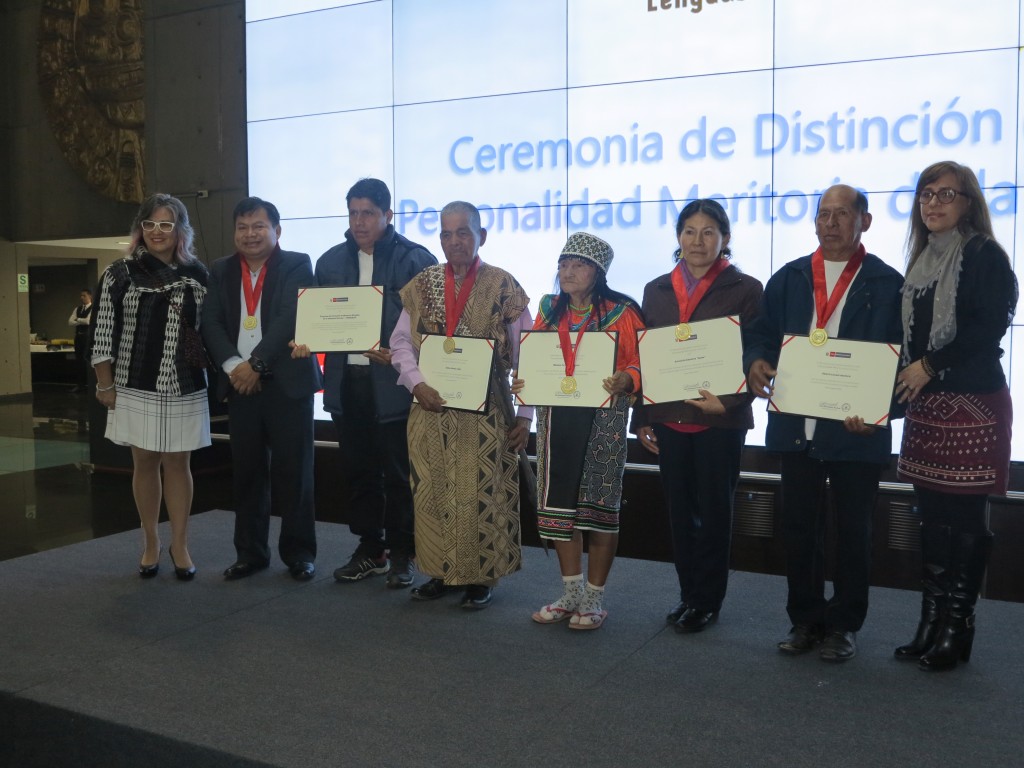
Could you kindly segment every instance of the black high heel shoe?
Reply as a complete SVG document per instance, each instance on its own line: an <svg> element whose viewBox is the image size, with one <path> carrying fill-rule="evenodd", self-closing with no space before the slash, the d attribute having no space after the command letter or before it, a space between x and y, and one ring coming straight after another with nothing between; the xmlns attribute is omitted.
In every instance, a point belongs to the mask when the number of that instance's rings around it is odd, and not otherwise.
<svg viewBox="0 0 1024 768"><path fill-rule="evenodd" d="M147 565L140 562L138 572L140 578L145 579L155 578L159 571L159 559L162 553L162 547L158 552L158 557L155 563Z"/></svg>
<svg viewBox="0 0 1024 768"><path fill-rule="evenodd" d="M193 579L196 573L196 567L193 565L188 568L177 567L173 553L173 547L169 547L169 553L175 573L176 579L183 581L189 581Z"/></svg>

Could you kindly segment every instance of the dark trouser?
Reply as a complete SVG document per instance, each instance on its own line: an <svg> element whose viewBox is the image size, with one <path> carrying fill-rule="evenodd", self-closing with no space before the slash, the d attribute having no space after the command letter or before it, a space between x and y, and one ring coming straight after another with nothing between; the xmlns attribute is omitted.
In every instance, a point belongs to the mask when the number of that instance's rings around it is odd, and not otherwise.
<svg viewBox="0 0 1024 768"><path fill-rule="evenodd" d="M373 556L379 556L389 547L396 554L413 556L413 501L410 483L406 419L381 424L377 422L372 380L369 367L348 366L342 393L342 414L332 416L338 434L342 471L350 491L349 522L351 532L360 537L360 549Z"/></svg>
<svg viewBox="0 0 1024 768"><path fill-rule="evenodd" d="M680 587L680 599L700 611L718 611L726 594L731 543L734 497L739 475L741 454L746 434L744 429L710 429L695 433L682 433L661 424L654 424L653 430L658 440L660 475L671 524L674 559Z"/></svg>
<svg viewBox="0 0 1024 768"><path fill-rule="evenodd" d="M926 526L949 526L953 535L966 534L981 536L988 534L987 516L988 510L988 496L984 494L957 494L945 493L915 485L919 512L922 518L922 524Z"/></svg>
<svg viewBox="0 0 1024 768"><path fill-rule="evenodd" d="M803 451L782 453L782 516L787 558L788 600L787 611L793 624L823 625L828 631L856 631L860 629L867 614L870 574L872 517L882 465L865 462L816 460ZM830 483L836 510L837 548L832 598L826 601L824 594L825 570L826 478Z"/></svg>
<svg viewBox="0 0 1024 768"><path fill-rule="evenodd" d="M233 392L229 400L229 429L232 454L234 500L236 512L234 541L239 560L256 564L269 563L269 519L271 512L281 517L281 530L278 545L279 556L287 566L299 561L314 561L316 554L314 493L313 486L313 395L296 399L288 398L273 380L262 382L262 392L244 397Z"/></svg>
<svg viewBox="0 0 1024 768"><path fill-rule="evenodd" d="M87 389L88 385L88 373L90 366L88 358L88 341L87 334L83 334L76 331L76 335L74 341L75 355L77 367L77 385L83 389Z"/></svg>

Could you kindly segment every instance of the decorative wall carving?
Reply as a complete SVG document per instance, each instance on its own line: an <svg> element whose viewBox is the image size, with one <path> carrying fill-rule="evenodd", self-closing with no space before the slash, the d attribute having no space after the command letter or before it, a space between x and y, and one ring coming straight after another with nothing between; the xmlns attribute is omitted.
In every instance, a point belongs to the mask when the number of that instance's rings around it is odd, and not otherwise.
<svg viewBox="0 0 1024 768"><path fill-rule="evenodd" d="M122 202L142 202L144 187L144 99L143 30L141 0L43 0L38 40L38 66L40 90L48 119L63 154L79 174L101 194Z"/></svg>

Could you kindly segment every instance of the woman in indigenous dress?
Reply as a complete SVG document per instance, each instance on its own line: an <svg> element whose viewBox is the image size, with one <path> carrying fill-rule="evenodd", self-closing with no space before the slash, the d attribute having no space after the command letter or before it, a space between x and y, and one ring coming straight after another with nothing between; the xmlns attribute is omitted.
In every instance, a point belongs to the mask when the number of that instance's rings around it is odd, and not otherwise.
<svg viewBox="0 0 1024 768"><path fill-rule="evenodd" d="M1007 254L994 239L987 205L973 170L949 161L934 164L923 171L916 187L917 213L912 216L908 236L908 265L903 293L904 367L897 377L896 394L907 406L898 477L914 484L921 517L923 610L912 642L895 649L896 659L916 660L923 670L945 670L970 657L974 635L974 610L994 537L987 527L988 494L1004 494L1007 489L1013 407L1000 360L1003 352L999 345L1014 315L1018 294L1016 279Z"/></svg>
<svg viewBox="0 0 1024 768"><path fill-rule="evenodd" d="M558 331L570 378L574 349L584 342L583 330L619 331L615 372L602 383L611 397L606 408L544 407L538 410L538 525L540 536L554 542L563 581L563 595L533 614L534 622L553 623L568 619L571 629L592 630L601 627L608 613L602 607L605 584L616 553L626 452L627 412L640 383L636 333L645 326L636 301L607 287L606 274L614 255L611 245L587 232L571 234L558 259L558 294L543 296L534 329ZM586 582L583 573L583 530L589 534ZM515 378L513 392L521 392L526 380Z"/></svg>
<svg viewBox="0 0 1024 768"><path fill-rule="evenodd" d="M94 315L91 360L97 379L97 400L108 409L105 436L116 444L130 446L133 460L133 492L144 536L144 548L138 570L141 578L153 578L158 572L161 547L157 526L162 502L166 505L172 536L169 553L178 580L192 580L196 572L188 550L187 527L192 501L193 487L189 461L191 451L211 444L205 370L205 353L197 330L209 272L193 253L193 233L184 204L174 197L157 193L143 202L133 223L128 256L110 265L101 277Z"/></svg>
<svg viewBox="0 0 1024 768"><path fill-rule="evenodd" d="M638 401L634 409L632 427L643 446L658 456L660 475L670 519L674 559L679 583L679 602L666 616L679 632L699 632L716 619L727 590L734 498L739 476L741 454L747 432L753 425L750 393L716 396L706 390L698 390L703 399L645 405ZM646 285L642 308L648 325L665 326L737 315L747 324L756 314L762 292L761 282L740 272L729 263L730 224L726 212L717 201L702 198L686 205L677 219L677 265L670 273L660 276Z"/></svg>

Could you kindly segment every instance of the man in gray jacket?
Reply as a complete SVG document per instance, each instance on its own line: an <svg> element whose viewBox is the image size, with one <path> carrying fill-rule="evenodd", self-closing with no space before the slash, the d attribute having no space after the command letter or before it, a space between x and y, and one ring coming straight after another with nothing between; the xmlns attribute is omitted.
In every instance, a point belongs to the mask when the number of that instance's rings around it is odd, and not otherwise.
<svg viewBox="0 0 1024 768"><path fill-rule="evenodd" d="M385 347L361 354L329 353L325 359L324 407L331 415L338 435L342 471L351 497L348 512L350 530L361 540L350 561L333 572L339 582L356 581L375 574L388 574L387 587L408 588L413 580L410 560L414 557L413 512L406 431L411 401L409 390L397 384L397 373L391 365L390 349ZM428 250L397 233L392 223L391 195L385 183L377 179L365 178L358 181L346 195L350 223L343 242L326 251L316 264L315 275L319 286L378 285L385 289L381 336L382 344L387 344L403 307L398 291L419 272L438 261Z"/></svg>

